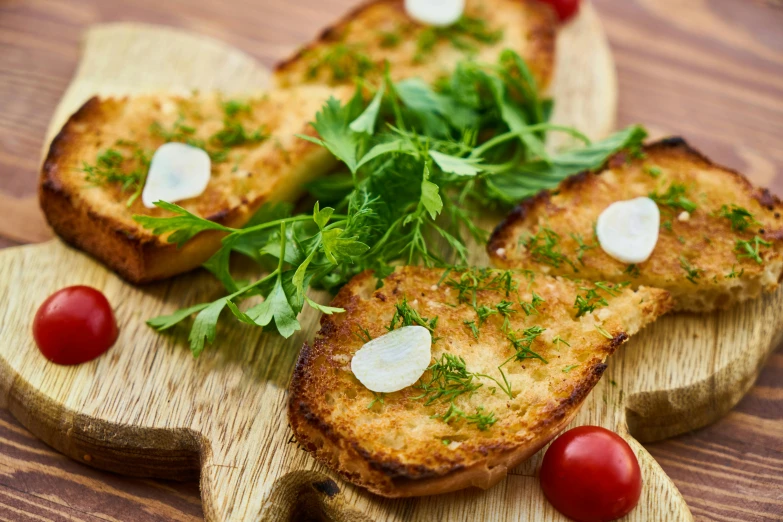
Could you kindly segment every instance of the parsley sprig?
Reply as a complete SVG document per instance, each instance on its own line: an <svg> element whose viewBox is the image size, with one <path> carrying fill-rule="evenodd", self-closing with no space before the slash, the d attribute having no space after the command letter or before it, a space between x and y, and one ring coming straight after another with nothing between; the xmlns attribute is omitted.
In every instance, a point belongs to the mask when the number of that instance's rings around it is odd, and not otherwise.
<svg viewBox="0 0 783 522"><path fill-rule="evenodd" d="M203 265L224 285L227 295L209 303L203 303L148 322L161 331L197 313L190 335L191 350L197 355L215 339L218 319L227 308L239 321L275 329L286 338L301 328L297 318L305 304L327 314L341 311L315 303L305 295L309 286L335 290L361 271L371 268L380 278L390 273L394 263L431 266L467 266L467 237L483 242L487 234L475 224L475 208L505 208L580 171L598 169L617 150L636 147L647 134L636 125L598 142L553 155L544 150L546 132L564 132L584 138L578 131L548 123L552 103L542 98L523 59L507 50L494 66L465 61L434 88L415 78L394 83L387 74L369 101L365 96L372 87L366 84L344 103L331 97L311 122L318 136L299 136L327 149L342 162L343 175L319 193L312 212L293 214L291 205L264 205L243 229L230 228L201 218L176 205L157 203L167 212L165 217L135 216L136 221L157 234L167 234L167 241L181 245L203 231L216 230L225 234L220 250ZM472 269L447 283L458 289L461 298L477 307L476 295L485 287L512 289L513 279L503 272ZM250 282L237 278L228 263L233 252L243 255L258 263L260 278ZM251 296L263 297L262 303L242 312L240 302ZM226 118L243 116L243 106L225 106ZM175 130L188 140L189 130L180 126Z"/></svg>

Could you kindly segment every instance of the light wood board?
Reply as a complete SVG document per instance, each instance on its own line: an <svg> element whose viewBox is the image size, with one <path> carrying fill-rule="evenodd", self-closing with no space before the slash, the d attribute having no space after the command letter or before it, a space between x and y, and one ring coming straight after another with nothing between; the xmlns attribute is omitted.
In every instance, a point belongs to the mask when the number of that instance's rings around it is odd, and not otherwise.
<svg viewBox="0 0 783 522"><path fill-rule="evenodd" d="M141 288L131 287L82 254L56 242L0 251L0 340L0 401L30 430L63 453L98 467L132 475L184 478L200 473L205 514L209 520L289 520L308 512L342 520L563 520L544 500L535 477L541 454L514 470L504 482L486 492L471 490L454 494L410 500L386 501L342 482L291 443L285 415L285 390L299 346L314 335L318 318L311 312L303 314L303 330L286 342L238 323L224 325L219 342L194 361L186 347L184 329L164 337L155 335L142 323L147 317L219 296L219 286L206 274L191 274L167 283ZM588 399L574 424L599 424L623 433L639 456L646 482L641 503L628 520L690 520L690 514L676 488L644 449L628 434L627 424L639 440L654 440L706 424L727 411L749 387L782 328L778 314L783 296L779 293L721 315L667 317L635 339L610 360L610 369ZM85 60L53 121L53 129L86 98L96 93L132 92L169 87L195 87L245 91L263 87L267 74L247 57L216 42L168 30L125 25L95 28L86 39ZM54 290L72 284L88 284L103 290L114 305L122 330L118 342L108 354L89 364L69 368L48 364L33 345L29 327L36 308ZM568 92L568 108L555 112L558 123L579 122L594 137L606 132L613 122L616 96L611 58L595 14L588 6L578 20L561 31L554 96L561 100ZM140 58L136 70L116 69L121 56L140 56L155 53L156 69ZM200 58L211 55L213 66L202 68ZM182 64L181 78L171 72Z"/></svg>

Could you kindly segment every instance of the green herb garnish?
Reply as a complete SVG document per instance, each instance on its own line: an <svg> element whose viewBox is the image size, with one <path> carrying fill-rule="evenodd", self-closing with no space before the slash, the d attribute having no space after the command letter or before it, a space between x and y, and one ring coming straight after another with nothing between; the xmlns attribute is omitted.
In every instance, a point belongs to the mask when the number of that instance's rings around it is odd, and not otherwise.
<svg viewBox="0 0 783 522"><path fill-rule="evenodd" d="M141 195L149 168L150 159L149 155L133 142L120 140L115 145L119 147L130 147L133 152L127 157L116 149L110 148L98 154L94 166L84 161L81 170L85 175L85 179L91 186L101 186L107 184L118 184L122 192L133 191L127 202L128 207Z"/></svg>
<svg viewBox="0 0 783 522"><path fill-rule="evenodd" d="M495 66L463 61L437 91L420 81L410 80L394 83L387 77L372 101L365 100L360 89L350 101L327 100L312 124L318 137L300 136L329 150L342 164L347 180L332 188L328 206L317 203L311 213L293 214L291 205L267 205L242 229L227 227L199 217L178 206L160 203L168 217L134 216L139 223L158 234L168 234L167 241L181 245L207 229L225 233L220 250L204 265L226 287L226 296L150 320L149 325L162 331L196 314L189 340L194 355L215 340L217 320L226 308L240 321L271 328L288 337L301 328L297 317L306 304L326 314L341 311L307 299L306 290L312 286L334 291L360 272L371 268L380 277L390 273L393 264L451 267L452 277L443 280L458 291L458 301L478 308L477 295L484 290L504 291L507 297L517 288L512 272L460 267L467 265L468 237L483 243L487 235L476 225L476 208L505 207L556 184L573 173L599 168L614 152L638 145L646 134L640 127L630 127L602 141L553 155L545 151L542 140L547 131L565 132L578 136L578 131L549 124L549 103L540 97L521 59L507 50ZM259 264L257 279L235 276L229 263L232 252L244 255ZM568 263L560 255L552 235L542 236L531 247L550 262ZM162 129L168 138L193 139L190 128L181 121L172 129ZM254 295L265 300L243 313L236 303ZM421 320L432 329L430 320Z"/></svg>
<svg viewBox="0 0 783 522"><path fill-rule="evenodd" d="M679 258L681 268L686 272L686 279L693 284L699 284L695 281L701 277L702 270L693 266L689 262L682 254Z"/></svg>
<svg viewBox="0 0 783 522"><path fill-rule="evenodd" d="M741 207L732 204L731 206L723 205L718 212L718 216L726 218L730 221L732 230L740 232L744 232L748 227L760 225L760 223L754 219L753 214Z"/></svg>
<svg viewBox="0 0 783 522"><path fill-rule="evenodd" d="M365 51L364 47L360 44L338 43L316 52L307 70L307 76L311 79L315 79L322 70L327 70L331 82L342 82L356 77L361 78L370 72L376 69L376 64Z"/></svg>
<svg viewBox="0 0 783 522"><path fill-rule="evenodd" d="M455 23L446 27L437 27L433 26L427 27L421 31L417 39L417 47L413 62L422 63L432 51L437 43L441 41L448 41L454 48L472 55L478 51L476 42L489 45L499 42L503 36L503 31L499 29L492 29L488 27L486 20L477 17L463 16Z"/></svg>
<svg viewBox="0 0 783 522"><path fill-rule="evenodd" d="M590 245L585 244L581 235L572 233L569 235L577 242L578 248L578 252L577 259L580 264L584 266L583 257L584 253L588 250L595 249L598 245L594 244Z"/></svg>
<svg viewBox="0 0 783 522"><path fill-rule="evenodd" d="M756 236L751 240L736 240L734 251L738 260L747 259L751 259L755 261L759 264L763 264L763 260L761 256L760 249L762 246L767 247L771 246L770 242L764 240L758 236Z"/></svg>
<svg viewBox="0 0 783 522"><path fill-rule="evenodd" d="M569 264L575 273L579 271L573 262L568 259L560 250L559 242L561 237L549 227L541 227L537 234L529 236L523 243L534 261L552 266L558 268L563 264Z"/></svg>
<svg viewBox="0 0 783 522"><path fill-rule="evenodd" d="M407 298L403 298L402 302L395 304L395 312L390 323L386 328L390 331L398 327L417 325L426 328L432 333L437 326L438 316L431 319L422 317L418 312L407 303Z"/></svg>
<svg viewBox="0 0 783 522"><path fill-rule="evenodd" d="M674 208L679 208L690 213L697 209L697 205L685 196L687 190L684 184L672 183L664 194L659 194L655 192L649 194L650 198L660 205L665 205Z"/></svg>
<svg viewBox="0 0 783 522"><path fill-rule="evenodd" d="M531 301L530 303L520 300L520 304L523 310L527 316L538 314L538 307L541 303L545 302L544 299L533 291L531 295Z"/></svg>

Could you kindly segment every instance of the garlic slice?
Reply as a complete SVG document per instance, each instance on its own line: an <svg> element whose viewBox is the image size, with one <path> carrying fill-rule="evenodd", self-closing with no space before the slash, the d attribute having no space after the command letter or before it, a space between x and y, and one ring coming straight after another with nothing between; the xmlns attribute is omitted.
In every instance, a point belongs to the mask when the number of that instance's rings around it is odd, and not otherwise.
<svg viewBox="0 0 783 522"><path fill-rule="evenodd" d="M142 194L142 201L146 208L155 208L154 203L158 201L174 202L198 196L204 192L210 179L211 169L211 161L209 155L202 149L178 142L172 142L161 145L155 152L152 158Z"/></svg>
<svg viewBox="0 0 783 522"><path fill-rule="evenodd" d="M419 326L405 326L371 340L356 352L351 361L351 370L360 382L371 391L387 393L401 390L415 383L430 365L432 340L430 332L426 328Z"/></svg>
<svg viewBox="0 0 783 522"><path fill-rule="evenodd" d="M648 197L640 197L634 199L612 203L599 215L596 226L596 233L600 246L608 255L617 260L626 263L640 263L646 261L652 253L657 243L660 223L660 214L657 204Z"/></svg>
<svg viewBox="0 0 783 522"><path fill-rule="evenodd" d="M421 23L434 26L447 26L453 24L462 16L465 6L465 0L405 0L404 6L408 15L415 20Z"/></svg>

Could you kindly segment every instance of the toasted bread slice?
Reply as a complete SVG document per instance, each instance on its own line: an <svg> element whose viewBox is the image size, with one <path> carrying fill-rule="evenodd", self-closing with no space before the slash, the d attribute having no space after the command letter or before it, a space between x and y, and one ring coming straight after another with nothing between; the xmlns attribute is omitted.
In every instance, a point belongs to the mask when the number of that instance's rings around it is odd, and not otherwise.
<svg viewBox="0 0 783 522"><path fill-rule="evenodd" d="M668 292L654 288L598 290L591 284L529 273L483 269L445 274L443 270L407 267L398 269L376 290L376 279L368 271L357 276L339 292L332 304L346 309L345 313L322 316L321 329L312 345L304 345L290 384L289 419L298 442L320 460L350 481L386 497L400 497L436 494L473 486L488 488L503 478L509 470L535 453L569 423L583 400L607 367L604 360L632 335L671 307ZM463 359L466 371L475 374L470 382L479 387L455 396L452 406L447 398L434 399L433 367L426 371L417 384L394 393L375 395L361 384L351 372L351 358L367 339L385 334L398 306L415 310L429 326L434 319L432 354L434 363L449 355ZM598 292L606 304L576 318L575 297L591 291ZM506 394L501 366L513 398ZM448 381L452 391L456 381Z"/></svg>
<svg viewBox="0 0 783 522"><path fill-rule="evenodd" d="M486 63L494 63L503 49L513 49L527 62L540 88L545 88L549 83L554 65L556 22L553 12L546 4L533 0L467 0L463 20L456 25L445 29L431 28L415 22L406 13L403 0L372 0L361 6L322 33L320 37L277 66L273 80L280 86L298 85L307 82L337 84L352 80L357 76L372 80L380 78L388 61L393 80L416 77L431 83L452 72L457 63L467 58Z"/></svg>
<svg viewBox="0 0 783 522"><path fill-rule="evenodd" d="M193 213L231 227L241 227L264 202L290 200L299 194L304 183L326 172L337 163L331 154L323 148L296 137L296 133L315 134L308 124L329 96L350 95L350 90L313 85L269 93L255 98L229 100L218 94L190 95L154 94L120 98L92 98L71 117L53 141L42 169L39 195L42 208L50 225L65 240L90 253L131 282L140 283L164 278L198 267L219 248L221 233L202 233L180 249L139 226L131 217L135 214L161 216L166 214L162 209L147 209L138 197L132 200L133 191L142 188L140 183L124 185L130 173L146 175L146 168L138 156L150 157L157 147L172 138L165 134L180 133L173 141L201 141L213 155L211 180L203 195L177 203ZM228 137L233 146L210 145L210 138L223 129L227 110L247 135L245 141ZM107 150L123 155L118 166L105 156Z"/></svg>
<svg viewBox="0 0 783 522"><path fill-rule="evenodd" d="M525 0L493 0L483 7L472 1L468 9L472 22L468 34L462 34L453 42L439 33L418 60L419 48L409 40L427 30L409 21L399 1L379 1L357 10L298 55L279 67L277 75L278 84L288 87L248 101L250 110L235 113L249 134L261 127L272 136L263 141L253 140L229 149L226 160L213 164L212 178L204 195L177 203L195 214L231 227L241 227L263 202L295 199L306 182L327 172L337 163L325 149L294 137L298 133L313 133L308 124L330 94L343 99L355 74L347 74L335 82L326 77L327 69L353 66L356 55L350 49L362 48L376 64L390 58L394 79L417 76L430 80L452 70L456 63L476 49L476 58L495 62L501 49L512 48L528 59L542 86L551 74L554 51L554 21L548 8ZM133 154L151 155L166 139L149 131L156 121L165 132L177 132L176 123L195 130L192 135L180 136L174 141L199 140L205 143L224 125L225 112L220 95L212 94L185 97L163 94L112 99L93 98L71 117L52 143L43 167L40 186L41 205L49 223L62 238L98 258L130 282L141 283L161 279L198 267L217 250L222 234L215 232L201 233L180 249L140 227L132 219L133 214L166 215L162 210L148 210L137 200L128 205L130 195L136 187L127 175L145 171ZM110 149L123 155L123 160L98 187L87 169L99 167L100 156ZM406 33L393 52L379 43L378 38L388 28L398 28ZM314 75L307 73L322 57L327 59ZM294 87L305 80L313 85ZM345 86L325 85L345 82Z"/></svg>
<svg viewBox="0 0 783 522"><path fill-rule="evenodd" d="M644 147L642 155L617 154L601 172L580 174L564 181L556 190L541 193L519 205L495 230L488 244L488 251L494 263L502 267L530 269L549 274L615 282L629 281L633 284L666 289L673 295L676 310L701 312L725 308L776 288L783 272L783 205L765 189L754 188L742 174L714 164L679 138L670 138ZM637 265L624 264L610 257L600 248L594 235L594 225L601 212L612 202L655 194L661 214L661 226L658 241L650 259ZM552 248L556 258L548 257L530 246L530 238L550 230L559 236Z"/></svg>

